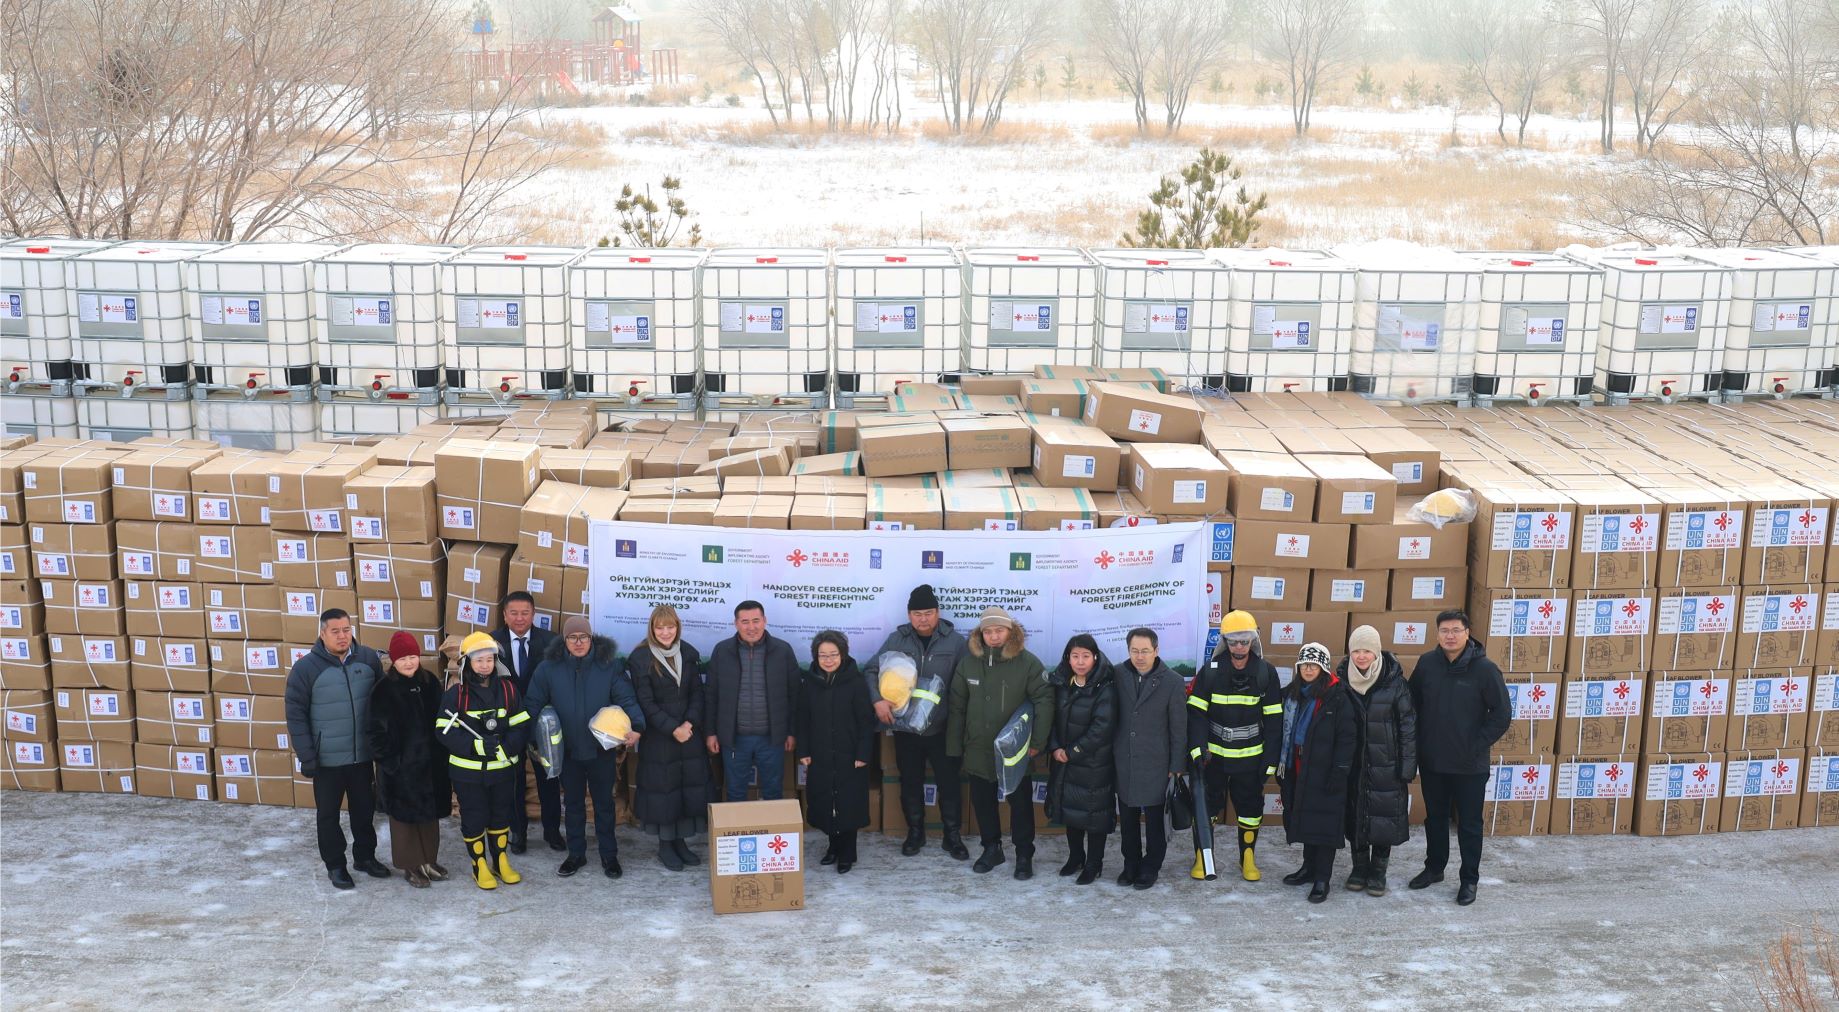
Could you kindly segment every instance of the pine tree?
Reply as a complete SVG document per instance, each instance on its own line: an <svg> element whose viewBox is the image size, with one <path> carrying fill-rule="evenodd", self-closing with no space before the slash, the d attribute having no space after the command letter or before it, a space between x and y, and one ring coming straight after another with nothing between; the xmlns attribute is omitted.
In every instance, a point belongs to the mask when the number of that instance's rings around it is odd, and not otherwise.
<svg viewBox="0 0 1839 1012"><path fill-rule="evenodd" d="M1243 174L1227 155L1203 148L1195 161L1181 171L1180 180L1166 175L1150 197L1150 207L1139 215L1135 234L1122 235L1121 246L1143 248L1184 248L1235 247L1247 245L1259 227L1257 215L1267 208L1267 196L1261 192L1254 200L1242 184L1230 193Z"/></svg>
<svg viewBox="0 0 1839 1012"><path fill-rule="evenodd" d="M599 245L618 247L625 245L644 248L669 247L692 215L684 199L677 194L682 182L675 177L665 176L661 184L666 203L661 207L652 196L650 184L646 184L642 193L636 192L631 184L625 184L614 207L619 216L620 235L602 238ZM699 224L689 224L686 246L698 246L702 238Z"/></svg>

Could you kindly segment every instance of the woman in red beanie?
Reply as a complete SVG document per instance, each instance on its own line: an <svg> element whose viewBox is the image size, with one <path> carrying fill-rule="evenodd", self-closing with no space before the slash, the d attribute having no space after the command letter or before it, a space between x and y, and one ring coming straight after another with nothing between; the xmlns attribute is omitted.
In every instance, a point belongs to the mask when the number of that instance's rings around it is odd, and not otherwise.
<svg viewBox="0 0 1839 1012"><path fill-rule="evenodd" d="M388 652L392 673L377 681L370 709L369 735L375 757L378 807L389 816L392 861L413 887L426 888L432 880L447 879L448 873L437 861L441 819L452 813L451 790L447 774L447 756L434 731L443 689L434 675L423 667L415 636L398 630L391 639Z"/></svg>

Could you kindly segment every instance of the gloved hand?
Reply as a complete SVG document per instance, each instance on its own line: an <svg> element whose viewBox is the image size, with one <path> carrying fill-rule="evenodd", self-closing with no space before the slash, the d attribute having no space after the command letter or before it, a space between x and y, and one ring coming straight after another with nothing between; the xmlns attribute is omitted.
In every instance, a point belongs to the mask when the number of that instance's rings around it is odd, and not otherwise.
<svg viewBox="0 0 1839 1012"><path fill-rule="evenodd" d="M299 761L300 772L302 776L310 779L316 776L318 765L316 761Z"/></svg>
<svg viewBox="0 0 1839 1012"><path fill-rule="evenodd" d="M487 758L491 758L495 759L498 755L502 747L501 739L496 735L488 734L483 737L483 745Z"/></svg>

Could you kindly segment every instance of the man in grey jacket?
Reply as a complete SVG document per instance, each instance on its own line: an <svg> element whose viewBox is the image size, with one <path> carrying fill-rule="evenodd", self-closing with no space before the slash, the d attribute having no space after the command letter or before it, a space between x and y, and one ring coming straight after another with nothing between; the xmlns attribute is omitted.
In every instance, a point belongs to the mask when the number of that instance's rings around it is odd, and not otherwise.
<svg viewBox="0 0 1839 1012"><path fill-rule="evenodd" d="M768 634L763 604L750 600L741 602L734 611L736 635L717 644L710 655L705 703L715 732L705 737L709 753L722 755L726 801L744 801L751 781L757 777L761 800L777 800L783 796L785 754L795 752L794 713L800 669L791 645Z"/></svg>
<svg viewBox="0 0 1839 1012"><path fill-rule="evenodd" d="M385 667L375 650L353 642L353 625L348 613L335 607L321 614L320 635L312 650L291 667L285 689L285 707L290 740L303 775L313 780L317 815L318 846L332 883L341 890L355 887L346 865L346 840L339 823L340 804L348 801L351 825L351 850L355 868L375 878L390 878L392 873L376 859L377 837L373 822L375 804L372 753L367 731L372 690Z"/></svg>
<svg viewBox="0 0 1839 1012"><path fill-rule="evenodd" d="M899 772L902 811L909 830L900 850L906 857L918 854L925 847L925 769L930 764L935 780L943 832L942 848L957 860L969 860L968 850L961 838L962 805L960 761L947 754L945 729L943 721L924 734L897 732L893 735L896 764ZM949 620L942 620L934 587L923 584L913 589L908 600L908 621L889 634L864 667L877 715L884 725L893 723L893 706L878 696L880 656L893 650L913 658L921 677L935 675L944 680L939 697L948 698L953 673L967 650L967 642Z"/></svg>

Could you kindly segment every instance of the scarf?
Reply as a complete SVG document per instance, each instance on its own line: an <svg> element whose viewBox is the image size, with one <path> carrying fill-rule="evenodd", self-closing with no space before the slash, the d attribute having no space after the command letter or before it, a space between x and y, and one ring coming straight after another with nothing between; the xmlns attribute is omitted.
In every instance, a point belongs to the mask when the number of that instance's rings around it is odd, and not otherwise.
<svg viewBox="0 0 1839 1012"><path fill-rule="evenodd" d="M1384 655L1378 655L1368 671L1363 671L1349 659L1347 667L1347 680L1353 691L1362 696L1366 695L1376 682L1384 666Z"/></svg>
<svg viewBox="0 0 1839 1012"><path fill-rule="evenodd" d="M674 641L670 648L664 648L648 635L646 645L660 665L673 680L681 684L681 651L682 641L680 637Z"/></svg>

